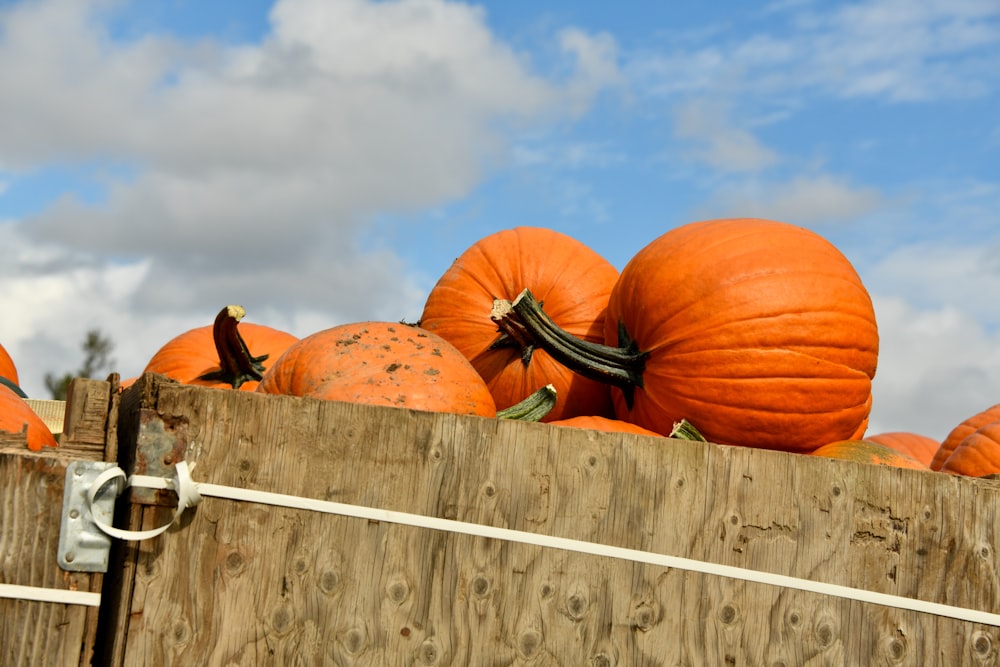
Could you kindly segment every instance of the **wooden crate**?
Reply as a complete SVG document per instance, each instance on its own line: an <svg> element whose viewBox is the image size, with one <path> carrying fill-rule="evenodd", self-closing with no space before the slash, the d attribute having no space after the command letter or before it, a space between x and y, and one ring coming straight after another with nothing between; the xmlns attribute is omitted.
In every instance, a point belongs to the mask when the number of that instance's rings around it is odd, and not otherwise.
<svg viewBox="0 0 1000 667"><path fill-rule="evenodd" d="M103 593L94 664L149 665L997 665L1000 628L979 622L623 558L393 522L206 496L163 535L143 541L116 541ZM1000 487L996 482L756 450L461 416L183 386L146 375L121 396L116 433L121 464L132 473L172 476L176 460L187 460L197 483L272 492L674 556L988 612L1000 612L997 527ZM122 501L115 519L124 529L150 529L171 522L173 492L137 488Z"/></svg>
<svg viewBox="0 0 1000 667"><path fill-rule="evenodd" d="M116 456L117 394L109 381L77 380L65 406L66 422L58 449L37 453L26 451L24 435L0 434L0 584L33 589L32 598L0 597L0 666L70 666L91 665L100 608L91 604L65 603L39 600L34 588L44 596L50 591L75 591L99 594L103 583L103 574L63 571L56 562L66 469L72 462L114 460Z"/></svg>

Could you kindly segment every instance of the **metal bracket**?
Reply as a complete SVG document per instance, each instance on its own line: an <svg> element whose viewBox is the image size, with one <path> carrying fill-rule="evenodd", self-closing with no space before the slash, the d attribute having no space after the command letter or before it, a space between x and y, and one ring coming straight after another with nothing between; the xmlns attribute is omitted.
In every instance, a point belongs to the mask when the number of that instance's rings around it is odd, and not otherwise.
<svg viewBox="0 0 1000 667"><path fill-rule="evenodd" d="M115 485L108 484L96 493L92 506L88 502L87 497L94 480L102 473L116 465L108 462L74 461L67 466L64 490L57 559L58 563L64 570L78 572L108 572L111 537L102 531L93 520L95 516L102 522L112 525L117 492Z"/></svg>

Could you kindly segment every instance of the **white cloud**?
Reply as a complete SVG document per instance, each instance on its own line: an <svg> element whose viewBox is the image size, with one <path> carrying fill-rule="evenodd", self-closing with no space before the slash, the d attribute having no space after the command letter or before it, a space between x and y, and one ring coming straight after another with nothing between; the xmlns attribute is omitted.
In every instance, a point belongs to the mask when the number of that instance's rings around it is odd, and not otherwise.
<svg viewBox="0 0 1000 667"><path fill-rule="evenodd" d="M781 182L761 182L753 181L723 186L704 207L710 215L729 216L763 217L807 225L831 222L841 222L853 220L882 206L885 201L877 189L866 186L853 186L843 179L839 179L827 174L820 174L812 176L800 176Z"/></svg>
<svg viewBox="0 0 1000 667"><path fill-rule="evenodd" d="M346 232L372 211L408 210L459 197L477 183L489 161L504 159L502 123L531 120L569 106L578 108L615 77L614 46L606 37L591 38L580 30L569 31L560 37L577 67L561 87L533 75L517 54L491 36L480 9L452 3L285 0L272 11L273 33L261 46L181 45L152 38L128 45L110 42L78 1L27 4L7 15L0 81L8 92L0 150L25 162L41 163L57 154L66 159L114 158L133 162L140 177L111 186L109 207L92 210L69 198L31 222L37 234L130 254L140 240L145 251L186 246L185 253L228 252L233 235L246 228L308 233L333 227ZM106 235L97 236L76 223L80 218L101 226ZM53 23L59 27L60 41L40 38ZM257 252L273 247L271 239L257 243ZM256 244L251 234L239 240L244 247Z"/></svg>
<svg viewBox="0 0 1000 667"><path fill-rule="evenodd" d="M517 144L512 149L512 156L516 164L530 167L539 166L555 167L560 169L607 168L623 164L628 158L627 154L621 149L607 142L576 142L553 145L535 145L528 143Z"/></svg>
<svg viewBox="0 0 1000 667"><path fill-rule="evenodd" d="M957 423L1000 401L1000 330L988 331L968 312L954 306L920 309L896 297L880 297L876 293L873 297L881 339L878 370L873 385L873 419L868 432L893 431L913 431L941 440Z"/></svg>
<svg viewBox="0 0 1000 667"><path fill-rule="evenodd" d="M121 42L111 37L104 23L115 4L74 0L43 0L16 4L0 10L0 90L0 151L13 188L18 174L55 164L123 165L106 178L107 195L97 204L66 194L35 215L12 223L6 233L16 235L17 261L0 268L8 312L16 312L19 324L2 323L5 348L25 354L28 365L53 364L55 372L72 366L85 331L97 322L107 327L120 348L116 355L123 367L134 368L170 334L205 323L226 303L244 303L251 319L277 326L314 326L361 318L416 319L424 294L398 256L360 246L361 231L380 214L423 210L462 197L480 182L491 167L510 159L508 132L580 114L603 88L618 84L614 40L571 28L556 36L566 63L557 81L535 73L527 59L492 34L479 7L436 0L403 0L396 2L280 0L271 12L272 30L261 43L233 46L208 40L191 43L159 34Z"/></svg>
<svg viewBox="0 0 1000 667"><path fill-rule="evenodd" d="M688 157L707 164L721 171L746 172L756 172L776 164L779 159L776 153L759 142L753 134L746 130L732 126L728 105L696 99L681 104L675 112L674 133L682 139L695 143L695 147L687 152Z"/></svg>
<svg viewBox="0 0 1000 667"><path fill-rule="evenodd" d="M713 32L711 47L693 33L695 47L680 50L667 43L661 52L644 51L630 55L626 70L639 91L658 96L682 94L715 95L752 94L771 102L776 97L796 97L813 92L834 98L873 97L895 101L966 98L984 95L997 89L996 64L1000 49L1000 6L994 0L926 0L919 2L904 0L875 0L863 3L824 4L795 2L770 5L765 11L771 21L784 16L792 30L721 37ZM689 43L671 34L672 43Z"/></svg>
<svg viewBox="0 0 1000 667"><path fill-rule="evenodd" d="M574 100L574 110L579 113L586 109L597 92L607 88L623 88L626 84L626 79L620 71L617 63L618 49L616 41L606 33L591 35L577 28L568 28L559 32L558 41L563 51L573 55L579 72L571 80L569 88Z"/></svg>
<svg viewBox="0 0 1000 667"><path fill-rule="evenodd" d="M994 237L984 236L979 244L966 246L949 243L946 239L905 245L890 252L867 271L866 280L884 293L911 294L912 301L920 307L950 309L971 315L979 322L1000 331L1000 313L996 310L995 297L1000 294L1000 262L996 260L1000 245L1000 237L994 229Z"/></svg>

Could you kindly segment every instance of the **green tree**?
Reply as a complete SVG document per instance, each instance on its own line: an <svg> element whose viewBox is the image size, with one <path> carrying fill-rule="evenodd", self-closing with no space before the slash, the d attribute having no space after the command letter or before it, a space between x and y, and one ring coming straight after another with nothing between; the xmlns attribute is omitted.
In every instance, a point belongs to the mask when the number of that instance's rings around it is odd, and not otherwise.
<svg viewBox="0 0 1000 667"><path fill-rule="evenodd" d="M60 400L66 399L70 382L76 377L91 378L97 373L103 371L108 373L115 363L110 355L114 348L113 342L98 329L94 329L87 332L81 348L84 353L84 360L81 368L75 372L65 373L61 377L48 372L45 377L45 384L53 399Z"/></svg>

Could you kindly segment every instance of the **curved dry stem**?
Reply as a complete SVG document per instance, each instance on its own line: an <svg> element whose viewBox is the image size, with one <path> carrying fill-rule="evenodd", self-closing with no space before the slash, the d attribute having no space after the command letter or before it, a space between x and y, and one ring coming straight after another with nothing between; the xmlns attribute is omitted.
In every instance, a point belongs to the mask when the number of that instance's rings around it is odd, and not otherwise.
<svg viewBox="0 0 1000 667"><path fill-rule="evenodd" d="M228 305L219 312L213 324L213 339L219 359L219 370L203 374L197 379L228 384L234 389L238 389L245 381L261 381L265 369L262 362L269 358L267 354L254 357L250 352L246 343L238 329L238 324L245 315L245 309L239 305Z"/></svg>
<svg viewBox="0 0 1000 667"><path fill-rule="evenodd" d="M501 308L505 319L516 319L517 325L529 334L536 345L544 349L555 359L573 371L585 377L616 386L622 390L628 407L632 407L635 387L643 387L643 374L647 353L639 351L637 344L630 339L623 325L619 324L620 347L616 347L595 343L578 338L560 328L545 312L529 290L525 289L509 306Z"/></svg>

